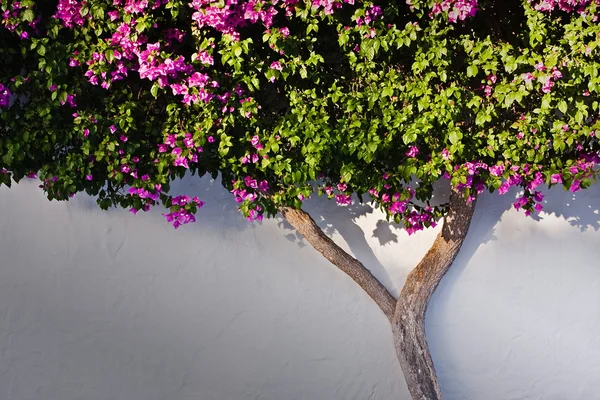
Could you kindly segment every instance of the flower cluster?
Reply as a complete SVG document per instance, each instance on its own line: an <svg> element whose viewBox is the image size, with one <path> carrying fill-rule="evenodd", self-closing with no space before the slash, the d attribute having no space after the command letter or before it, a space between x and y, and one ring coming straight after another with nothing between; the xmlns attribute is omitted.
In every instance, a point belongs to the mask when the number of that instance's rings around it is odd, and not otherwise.
<svg viewBox="0 0 600 400"><path fill-rule="evenodd" d="M206 0L192 0L189 5L195 11L192 16L192 20L196 23L199 28L210 27L222 33L229 35L236 40L239 40L239 35L238 28L244 26L249 23L256 23L260 21L268 29L273 23L273 18L278 12L272 5L265 1L259 0L228 0L221 2ZM297 1L283 0L284 5L293 4Z"/></svg>
<svg viewBox="0 0 600 400"><path fill-rule="evenodd" d="M165 153L169 152L174 157L173 166L180 166L189 169L189 162L198 163L198 155L204 151L203 146L197 144L192 133L188 132L184 134L180 144L176 134L167 134L164 143L158 145L158 149L159 153Z"/></svg>
<svg viewBox="0 0 600 400"><path fill-rule="evenodd" d="M163 187L159 184L160 185L155 185L155 191L153 192L143 188L137 188L133 187L129 189L129 193L133 196L137 196L141 199L146 199L150 202L151 201L157 201L159 197L159 194L162 188Z"/></svg>
<svg viewBox="0 0 600 400"><path fill-rule="evenodd" d="M352 204L352 199L351 192L348 192L348 184L341 182L334 187L329 185L324 185L319 189L326 194L330 199L334 198L337 204L341 206L347 206ZM336 188L339 193L335 193Z"/></svg>
<svg viewBox="0 0 600 400"><path fill-rule="evenodd" d="M204 203L196 195L192 198L186 195L175 196L171 201L172 207L171 213L162 213L168 222L172 223L175 229L182 225L196 221L194 214L196 210L203 207Z"/></svg>
<svg viewBox="0 0 600 400"><path fill-rule="evenodd" d="M458 21L463 21L470 17L473 17L477 11L477 0L441 0L443 1L434 3L432 10L433 14L447 13L449 22L455 23Z"/></svg>
<svg viewBox="0 0 600 400"><path fill-rule="evenodd" d="M542 62L539 62L534 65L534 69L537 71L538 79L537 77L538 82L542 84L541 89L543 93L550 93L555 84L555 81L559 79L563 76L561 72L557 67L553 67L552 69L548 69ZM530 72L521 75L521 78L525 84L529 84L535 79L535 75Z"/></svg>
<svg viewBox="0 0 600 400"><path fill-rule="evenodd" d="M256 202L258 198L258 193L266 193L269 189L269 185L267 181L263 180L259 182L254 178L250 176L246 176L243 180L232 180L233 188L231 192L235 197L235 201L239 203L243 203L239 210L244 213L249 221L253 221L255 220L262 221L264 211L262 207L258 204Z"/></svg>
<svg viewBox="0 0 600 400"><path fill-rule="evenodd" d="M9 31L17 33L22 40L27 39L32 35L30 34L37 32L37 26L41 19L39 15L35 16L35 5L24 5L19 1L14 1L6 5L7 7L3 13L1 22Z"/></svg>
<svg viewBox="0 0 600 400"><path fill-rule="evenodd" d="M0 108L8 108L8 107L10 103L11 93L8 87L6 87L2 84L0 82Z"/></svg>
<svg viewBox="0 0 600 400"><path fill-rule="evenodd" d="M586 6L590 4L592 0L528 0L529 3L534 3L534 9L538 11L547 12L551 12L557 9L566 12L571 12L575 11L579 12L583 12ZM597 4L600 4L599 0L595 0Z"/></svg>
<svg viewBox="0 0 600 400"><path fill-rule="evenodd" d="M137 29L138 21L134 19L119 22L116 29L104 42L99 44L88 61L80 57L71 59L69 63L70 67L77 67L82 61L89 67L85 74L91 84L98 85L108 90L113 82L125 79L130 72L138 72L140 77L157 83L158 87L171 89L174 95L183 95L182 102L188 105L199 102L208 102L214 98L218 98L222 103L230 99L227 93L219 97L212 93L210 89L219 88L219 83L209 77L206 73L197 71L191 63L186 62L185 57L180 55L172 58L170 54L161 50L161 42L149 43L147 37ZM135 13L140 12L148 6L147 2L136 2L128 1L125 6L124 13ZM179 41L183 40L184 33L176 29L167 30L165 47L169 47L174 39ZM203 66L214 64L213 57L205 51L201 51L191 57L198 60ZM120 17L117 10L108 13L111 21L117 21ZM157 1L152 8L156 8L167 1ZM72 26L65 23L66 28Z"/></svg>
<svg viewBox="0 0 600 400"><path fill-rule="evenodd" d="M367 25L379 18L383 13L383 12L380 6L375 6L373 5L368 7L365 13L365 17L359 17L356 22L357 26Z"/></svg>
<svg viewBox="0 0 600 400"><path fill-rule="evenodd" d="M80 26L84 24L86 20L91 18L89 12L85 18L81 12L82 7L88 3L86 1L76 0L59 0L59 2L54 17L60 20L63 26L70 28L74 28L76 26Z"/></svg>
<svg viewBox="0 0 600 400"><path fill-rule="evenodd" d="M409 236L428 227L434 227L437 225L436 216L432 207L417 207L413 202L415 195L415 191L411 186L402 187L397 191L392 191L392 186L387 182L392 176L386 173L382 177L384 183L382 191L379 191L375 188L369 189L369 193L374 201L379 204L386 213L397 220L403 219L405 228Z"/></svg>
<svg viewBox="0 0 600 400"><path fill-rule="evenodd" d="M512 187L521 187L525 193L514 202L514 207L518 210L523 208L526 215L530 215L534 209L538 214L543 208L541 204L544 197L538 188L547 181L550 185L563 183L565 175L571 183L568 187L571 192L578 192L581 188L582 179L594 177L597 172L595 168L600 162L599 154L583 154L574 163L563 172L551 174L546 180L541 166L526 164L522 166L515 165L511 166L509 162L500 162L492 166L479 162L468 162L460 166L455 166L453 171L457 176L466 175L465 181L457 184L454 188L461 191L470 190L469 201L473 201L475 197L473 193L479 194L486 190L486 177L482 175L487 171L490 177L499 179L498 194L503 195L509 192ZM444 177L450 178L448 171Z"/></svg>

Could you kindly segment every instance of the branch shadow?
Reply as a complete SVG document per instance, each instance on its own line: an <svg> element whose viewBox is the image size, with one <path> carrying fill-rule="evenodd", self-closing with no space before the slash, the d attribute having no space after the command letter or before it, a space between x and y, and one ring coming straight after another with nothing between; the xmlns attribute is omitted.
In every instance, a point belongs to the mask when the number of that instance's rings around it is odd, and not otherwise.
<svg viewBox="0 0 600 400"><path fill-rule="evenodd" d="M358 218L374 213L373 207L367 204L361 204L354 200L352 205L345 207L339 207L335 202L323 197L316 197L304 202L303 209L311 215L319 227L330 237L340 236L347 243L347 250L365 266L386 288L391 289L394 285L386 269L381 263L366 239L364 230L356 222ZM284 236L301 247L307 246L303 237L283 218L278 216L278 226L285 231L291 230L295 231ZM390 230L391 236L385 240L393 240L393 234Z"/></svg>
<svg viewBox="0 0 600 400"><path fill-rule="evenodd" d="M497 239L495 232L498 226L509 212L513 217L515 212L512 208L513 199L520 194L514 190L505 195L487 194L480 196L468 234L454 263L431 298L430 305L436 312L426 314L426 331L433 360L439 372L438 377L443 390L448 395L465 395L463 391L454 379L452 373L452 362L446 362L446 357L450 357L447 349L437 345L438 340L443 342L445 326L440 320L449 321L453 320L452 315L455 311L449 305L457 296L456 291L465 287L459 284L468 268L477 268L471 261L480 246ZM544 209L541 214L531 217L535 220L540 221L545 219L556 218L562 219L582 232L589 230L599 231L600 225L600 214L598 208L600 201L600 185L575 194L554 188L552 190L545 188L541 191L546 195L543 203ZM520 211L520 218L528 218ZM534 315L535 310L531 308L530 312ZM506 270L511 271L512 265ZM520 313L526 312L521 308ZM513 259L517 256L509 255ZM525 302L525 307L530 303ZM557 253L562 250L556 249Z"/></svg>
<svg viewBox="0 0 600 400"><path fill-rule="evenodd" d="M599 208L600 202L600 192L594 187L574 193L566 190L561 191L559 188L550 189L546 188L543 192L547 195L543 202L545 213L557 217L565 219L569 224L583 232L589 229L596 231L600 230L600 212ZM543 214L538 218L544 219Z"/></svg>

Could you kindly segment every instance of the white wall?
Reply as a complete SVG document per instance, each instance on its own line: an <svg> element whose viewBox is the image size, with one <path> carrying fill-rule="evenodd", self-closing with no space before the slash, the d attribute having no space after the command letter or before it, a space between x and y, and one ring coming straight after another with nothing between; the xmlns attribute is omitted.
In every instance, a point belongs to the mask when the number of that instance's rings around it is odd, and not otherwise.
<svg viewBox="0 0 600 400"><path fill-rule="evenodd" d="M196 223L175 231L161 218L159 209L136 217L123 210L100 211L88 197L80 196L68 203L47 202L34 182L25 182L11 189L0 188L0 399L115 400L358 399L409 399L393 349L391 333L386 318L359 288L302 241L289 227L276 219L253 225L240 218L230 194L208 180L188 180L174 190L199 196L207 202ZM545 205L549 212L536 221L510 210L510 197L485 196L481 199L464 248L432 299L427 320L427 333L446 400L600 399L600 276L599 187L577 195L573 202L570 195L554 190ZM367 207L340 208L318 199L307 207L336 241L356 254L396 295L410 269L426 251L438 230L430 230L409 238L405 232L380 221L380 215Z"/></svg>

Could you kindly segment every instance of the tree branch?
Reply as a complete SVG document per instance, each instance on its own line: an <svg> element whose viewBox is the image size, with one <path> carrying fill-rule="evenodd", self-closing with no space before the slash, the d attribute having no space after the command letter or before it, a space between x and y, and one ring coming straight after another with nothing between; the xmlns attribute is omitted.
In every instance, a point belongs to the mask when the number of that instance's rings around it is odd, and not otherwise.
<svg viewBox="0 0 600 400"><path fill-rule="evenodd" d="M426 340L424 322L428 303L431 296L456 257L467 234L475 207L475 201L468 203L462 194L453 191L450 198L450 208L445 218L443 228L428 252L417 266L409 275L398 300L392 326L396 351L413 400L441 400L442 396Z"/></svg>
<svg viewBox="0 0 600 400"><path fill-rule="evenodd" d="M310 244L328 260L345 273L359 285L377 304L389 320L393 318L396 301L383 285L378 281L366 267L336 244L325 234L308 213L300 209L296 209L288 207L283 207L279 209L283 216L297 231L301 233Z"/></svg>

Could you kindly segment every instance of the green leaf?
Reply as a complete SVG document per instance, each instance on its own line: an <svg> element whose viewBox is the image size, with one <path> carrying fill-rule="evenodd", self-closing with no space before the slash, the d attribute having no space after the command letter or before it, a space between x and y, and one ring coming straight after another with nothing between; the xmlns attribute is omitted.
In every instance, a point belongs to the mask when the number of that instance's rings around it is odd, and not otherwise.
<svg viewBox="0 0 600 400"><path fill-rule="evenodd" d="M462 132L459 130L452 130L449 134L448 138L453 145L457 144L462 138Z"/></svg>
<svg viewBox="0 0 600 400"><path fill-rule="evenodd" d="M471 65L467 67L467 76L470 77L475 77L478 73L478 67L475 65Z"/></svg>
<svg viewBox="0 0 600 400"><path fill-rule="evenodd" d="M26 9L22 12L22 16L23 20L30 22L31 22L35 19L35 15L32 9Z"/></svg>
<svg viewBox="0 0 600 400"><path fill-rule="evenodd" d="M416 132L406 132L403 136L402 138L404 143L407 144L409 144L416 141L417 137L417 136Z"/></svg>
<svg viewBox="0 0 600 400"><path fill-rule="evenodd" d="M566 114L568 109L568 106L566 102L567 101L561 100L558 105L558 109L564 114Z"/></svg>

